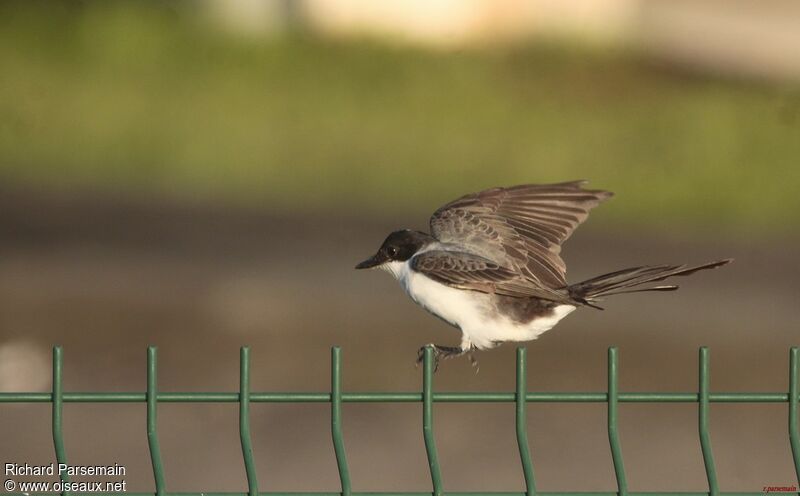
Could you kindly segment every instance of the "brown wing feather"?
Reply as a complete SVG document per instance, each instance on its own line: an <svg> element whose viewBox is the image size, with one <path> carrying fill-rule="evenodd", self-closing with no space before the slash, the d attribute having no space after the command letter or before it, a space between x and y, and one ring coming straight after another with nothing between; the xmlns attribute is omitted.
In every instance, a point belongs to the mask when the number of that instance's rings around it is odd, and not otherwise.
<svg viewBox="0 0 800 496"><path fill-rule="evenodd" d="M516 272L532 286L531 290L554 299L562 297L565 280L566 267L560 256L560 246L588 216L590 210L613 194L607 191L582 189L583 180L563 183L543 185L523 185L506 188L495 188L464 196L443 206L434 213L430 220L431 234L443 243L456 243L466 246L467 250Z"/></svg>
<svg viewBox="0 0 800 496"><path fill-rule="evenodd" d="M411 269L443 284L461 289L465 289L516 297L524 297L539 296L539 292L517 273L494 262L480 256L468 253L439 250L433 250L418 254L411 259Z"/></svg>

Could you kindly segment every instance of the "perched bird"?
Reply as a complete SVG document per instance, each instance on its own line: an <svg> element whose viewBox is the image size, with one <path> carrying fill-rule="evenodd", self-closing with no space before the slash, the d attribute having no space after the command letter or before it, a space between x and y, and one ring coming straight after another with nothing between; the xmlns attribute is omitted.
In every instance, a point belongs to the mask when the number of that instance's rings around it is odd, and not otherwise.
<svg viewBox="0 0 800 496"><path fill-rule="evenodd" d="M357 265L356 269L382 268L394 275L411 298L429 312L462 331L461 346L432 345L437 366L439 359L468 354L474 363L471 351L491 349L505 342L522 342L534 340L580 306L601 309L596 303L605 296L644 291L670 291L679 288L674 285L652 285L669 277L688 275L701 270L719 267L733 261L727 259L690 267L686 265L658 265L627 268L569 285L565 278L566 267L559 254L561 245L587 217L590 210L614 194L607 191L582 189L583 180L564 183L494 188L463 196L439 208L430 218L430 234L412 230L400 230L391 233L373 256ZM423 346L416 360L421 361Z"/></svg>

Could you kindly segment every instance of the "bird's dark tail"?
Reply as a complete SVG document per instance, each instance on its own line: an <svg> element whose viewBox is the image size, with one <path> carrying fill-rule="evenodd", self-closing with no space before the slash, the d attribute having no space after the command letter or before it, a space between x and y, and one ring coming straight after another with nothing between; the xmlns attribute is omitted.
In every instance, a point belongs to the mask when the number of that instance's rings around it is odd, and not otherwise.
<svg viewBox="0 0 800 496"><path fill-rule="evenodd" d="M734 259L726 259L688 268L686 265L665 265L636 267L625 269L595 277L568 287L569 295L576 300L596 308L600 308L593 302L603 297L620 294L650 291L672 291L678 289L678 285L659 285L643 287L637 287L661 281L673 276L682 276L689 275L701 270L716 268L730 263Z"/></svg>

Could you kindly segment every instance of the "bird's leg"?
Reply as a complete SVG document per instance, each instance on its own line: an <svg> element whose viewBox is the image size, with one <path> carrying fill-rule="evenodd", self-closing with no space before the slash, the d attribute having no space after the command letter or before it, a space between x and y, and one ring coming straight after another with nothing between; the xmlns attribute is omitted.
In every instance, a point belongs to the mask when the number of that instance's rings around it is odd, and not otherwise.
<svg viewBox="0 0 800 496"><path fill-rule="evenodd" d="M479 367L478 362L474 355L474 351L477 349L470 340L468 334L462 333L461 347L468 355L469 360L471 365L474 368L476 375L479 371Z"/></svg>
<svg viewBox="0 0 800 496"><path fill-rule="evenodd" d="M475 349L471 347L468 353L468 357L471 365L475 370L475 374L477 374L478 373L480 368L478 362L473 353Z"/></svg>
<svg viewBox="0 0 800 496"><path fill-rule="evenodd" d="M429 344L420 348L418 352L418 356L416 362L417 366L423 363L425 348L429 346L432 347L434 362L434 372L438 370L440 359L445 359L460 356L472 350L470 349L465 349L461 347L451 346L445 346L433 344ZM474 359L470 352L470 360L472 363ZM475 362L473 366L477 363Z"/></svg>

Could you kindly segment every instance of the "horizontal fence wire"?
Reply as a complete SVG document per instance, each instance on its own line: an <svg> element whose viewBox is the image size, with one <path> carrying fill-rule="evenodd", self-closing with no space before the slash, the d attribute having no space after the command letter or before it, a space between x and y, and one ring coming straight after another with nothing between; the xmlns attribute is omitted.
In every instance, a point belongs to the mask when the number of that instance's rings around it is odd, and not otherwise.
<svg viewBox="0 0 800 496"><path fill-rule="evenodd" d="M65 392L60 399L66 403L146 403L146 394L133 392ZM516 403L515 393L483 392L433 392L432 397L433 403ZM239 393L213 392L161 392L155 396L157 403L239 403ZM608 399L607 393L593 392L527 392L524 401L531 403L606 403ZM329 392L250 392L250 403L330 403L332 398ZM418 392L343 392L340 399L344 403L419 403L423 401L423 394ZM700 394L684 392L667 393L655 392L619 392L617 398L620 403L698 403ZM790 401L787 393L774 392L708 393L709 403L786 403ZM35 393L0 392L0 403L50 403L54 397L51 393Z"/></svg>
<svg viewBox="0 0 800 496"><path fill-rule="evenodd" d="M789 386L787 392L711 392L709 354L706 346L699 349L699 383L697 392L619 392L618 348L608 348L608 386L606 392L527 392L527 361L525 348L517 348L515 392L434 392L435 359L433 347L426 347L423 354L422 390L418 392L342 392L341 350L336 346L331 349L331 392L254 392L250 390L250 349L244 346L240 351L240 387L238 393L218 392L159 392L157 385L157 351L154 346L147 349L147 387L145 393L95 392L63 392L63 350L57 346L53 349L53 372L52 391L48 393L22 392L0 392L0 403L51 403L53 444L57 463L68 463L63 434L63 403L147 403L146 430L156 492L125 492L129 496L413 496L716 496L744 496L765 494L761 492L726 492L719 489L709 430L710 403L788 403L788 432L795 475L800 486L800 432L798 428L798 402L800 398L798 371L800 358L797 347L791 347L789 355ZM167 492L158 434L157 411L158 403L214 403L234 402L239 404L239 432L248 492ZM340 492L279 492L259 491L250 425L250 408L252 403L331 403L331 435L340 481ZM445 492L438 456L434 427L434 403L514 403L516 434L525 486L525 491ZM342 403L422 403L422 433L431 477L431 492L353 492L344 444ZM527 430L527 403L606 403L609 443L617 486L617 491L546 492L536 490L533 464ZM694 492L628 491L618 426L619 403L698 403L698 431L708 486L708 491ZM120 494L97 492L69 492L76 496ZM781 489L781 494L800 494L794 487ZM42 495L54 493L8 493L10 495ZM62 475L60 480L67 482L69 477Z"/></svg>

